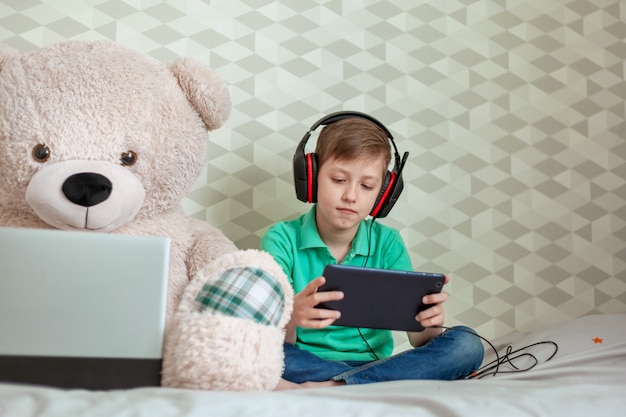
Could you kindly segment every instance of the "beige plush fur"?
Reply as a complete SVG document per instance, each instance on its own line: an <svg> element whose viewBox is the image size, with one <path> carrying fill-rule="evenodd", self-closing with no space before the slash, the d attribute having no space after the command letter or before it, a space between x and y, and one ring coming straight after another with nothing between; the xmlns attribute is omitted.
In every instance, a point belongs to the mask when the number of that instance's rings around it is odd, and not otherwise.
<svg viewBox="0 0 626 417"><path fill-rule="evenodd" d="M164 385L205 389L268 390L276 385L282 371L283 327L291 311L293 294L282 271L269 255L256 251L241 251L216 228L186 215L179 206L210 154L206 132L222 126L229 116L231 105L227 87L213 69L191 59L182 58L166 65L141 53L112 42L67 41L25 54L0 44L0 226L50 228L131 234L167 236L172 239L167 312L168 320L164 357ZM276 326L264 325L247 319L193 310L191 304L200 287L228 269L242 265L257 268L272 276L285 291L281 323ZM84 196L78 187L64 188L71 176L83 179L85 173L98 183Z"/></svg>
<svg viewBox="0 0 626 417"><path fill-rule="evenodd" d="M255 368L264 369L272 368L278 358L282 358L282 345L274 342L284 338L283 328L287 323L288 315L283 315L277 327L261 326L251 321L204 312L197 312L193 307L193 301L201 286L220 275L224 270L238 266L245 266L257 268L276 276L282 275L282 271L269 254L253 250L242 252L236 252L224 256L204 268L185 290L180 308L173 318L172 332L166 341L165 352L186 350L184 356L179 355L175 360L165 362L163 372L165 385L176 387L198 387L206 389L221 389L254 390L260 387L274 387L278 381L275 374L248 371ZM291 294L291 287L286 281L279 281L284 293ZM235 375L247 375L247 377L234 380L224 379L224 373ZM291 312L293 298L287 298L286 309ZM211 334L221 334L225 337L215 338ZM233 361L233 356L240 359Z"/></svg>

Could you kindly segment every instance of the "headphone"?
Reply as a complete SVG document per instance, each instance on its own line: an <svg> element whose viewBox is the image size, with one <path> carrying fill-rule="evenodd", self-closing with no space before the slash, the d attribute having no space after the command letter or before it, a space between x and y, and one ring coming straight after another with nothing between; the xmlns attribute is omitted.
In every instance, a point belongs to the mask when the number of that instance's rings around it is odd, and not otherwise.
<svg viewBox="0 0 626 417"><path fill-rule="evenodd" d="M364 113L352 111L342 111L330 114L316 122L308 131L300 141L293 158L293 166L294 182L297 198L301 201L309 203L317 203L317 155L313 153L305 154L305 146L312 132L320 126L325 126L346 118L363 118L375 124L385 132L392 145L394 152L394 165L392 171L387 171L381 188L370 214L374 218L382 218L386 216L396 202L403 189L403 182L401 173L408 156L406 151L401 159L392 135L384 125L373 117Z"/></svg>

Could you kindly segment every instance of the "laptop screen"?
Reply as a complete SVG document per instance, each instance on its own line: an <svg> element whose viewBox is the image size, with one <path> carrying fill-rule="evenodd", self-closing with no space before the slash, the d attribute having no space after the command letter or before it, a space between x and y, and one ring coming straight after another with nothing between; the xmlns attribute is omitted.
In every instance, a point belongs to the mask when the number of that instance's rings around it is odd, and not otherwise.
<svg viewBox="0 0 626 417"><path fill-rule="evenodd" d="M39 368L48 366L50 361L62 364L66 373L69 363L89 362L108 363L105 369L113 364L161 360L165 322L170 240L163 237L141 236L53 230L0 228L0 358L14 363L38 363ZM6 366L0 366L0 381L6 371Z"/></svg>

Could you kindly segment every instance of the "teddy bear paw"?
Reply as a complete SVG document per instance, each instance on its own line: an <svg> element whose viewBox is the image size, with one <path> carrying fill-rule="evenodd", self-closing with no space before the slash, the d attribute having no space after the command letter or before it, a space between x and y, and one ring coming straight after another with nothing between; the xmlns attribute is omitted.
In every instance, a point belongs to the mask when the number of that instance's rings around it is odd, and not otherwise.
<svg viewBox="0 0 626 417"><path fill-rule="evenodd" d="M197 389L251 391L271 390L277 385L283 370L283 357L284 325L291 312L292 294L286 280L276 279L277 270L268 272L267 268L245 264L232 266L207 274L199 274L186 290L178 310L169 327L165 345L162 383L166 386ZM281 270L278 278L284 278Z"/></svg>
<svg viewBox="0 0 626 417"><path fill-rule="evenodd" d="M249 267L238 267L227 270L216 279L205 283L194 300L194 304L198 312L211 311L229 316L252 320L258 323L270 326L278 326L283 313L285 301L285 295L281 287L274 278L262 270Z"/></svg>

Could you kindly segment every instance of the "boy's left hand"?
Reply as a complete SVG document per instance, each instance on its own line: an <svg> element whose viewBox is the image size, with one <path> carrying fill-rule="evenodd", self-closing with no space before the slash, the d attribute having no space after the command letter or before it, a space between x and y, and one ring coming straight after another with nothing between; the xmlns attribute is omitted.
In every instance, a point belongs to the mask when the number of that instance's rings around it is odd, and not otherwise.
<svg viewBox="0 0 626 417"><path fill-rule="evenodd" d="M445 318L443 303L448 300L448 294L443 292L424 296L422 300L424 304L429 304L432 306L427 309L422 311L416 315L416 320L419 321L422 326L426 328L434 326L441 326L444 324ZM449 283L449 276L445 275L445 284Z"/></svg>

